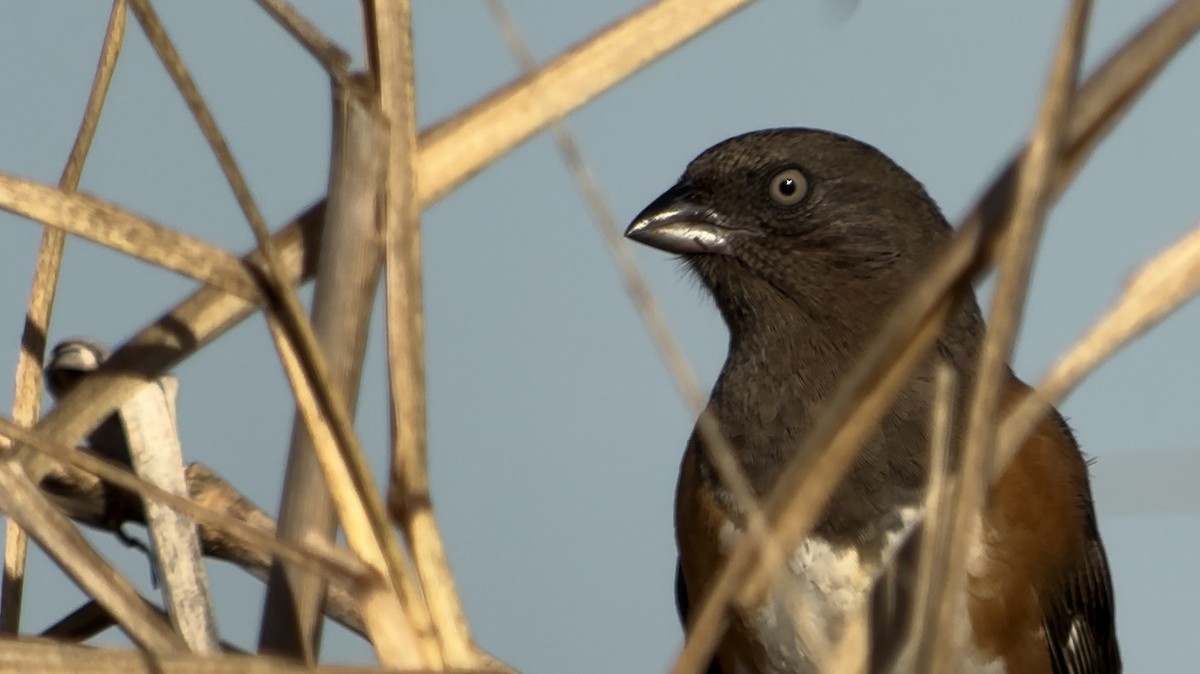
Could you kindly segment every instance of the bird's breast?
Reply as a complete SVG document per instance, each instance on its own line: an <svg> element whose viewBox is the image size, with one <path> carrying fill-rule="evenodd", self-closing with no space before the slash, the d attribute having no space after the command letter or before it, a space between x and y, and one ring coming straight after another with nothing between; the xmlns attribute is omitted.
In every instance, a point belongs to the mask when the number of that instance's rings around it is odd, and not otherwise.
<svg viewBox="0 0 1200 674"><path fill-rule="evenodd" d="M834 543L812 534L793 550L788 558L786 571L781 573L761 605L740 611L741 626L756 643L754 648L742 650L740 656L746 660L729 664L733 674L806 674L824 671L866 671L870 640L865 607L876 579L921 517L917 507L901 508L898 525L883 532L882 545L870 546L883 554L863 553L857 546ZM1003 663L982 661L971 647L965 647L960 672L967 674L1005 674ZM731 523L722 528L719 544L727 557L742 532ZM959 606L961 633L955 637L966 644L970 641L970 620L967 613L967 597L964 593ZM849 670L840 665L854 663Z"/></svg>

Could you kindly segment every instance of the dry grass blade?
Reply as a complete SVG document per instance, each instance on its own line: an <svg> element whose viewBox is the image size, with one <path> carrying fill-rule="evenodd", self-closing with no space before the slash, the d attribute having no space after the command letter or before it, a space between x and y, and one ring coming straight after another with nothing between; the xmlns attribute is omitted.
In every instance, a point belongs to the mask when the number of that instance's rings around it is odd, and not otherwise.
<svg viewBox="0 0 1200 674"><path fill-rule="evenodd" d="M13 417L21 426L32 427L40 414L41 377L50 319L67 235L62 229L45 226L39 248L17 363L14 397ZM125 0L114 0L91 89L80 126L59 182L59 188L72 191L77 187L99 120L123 42L126 24L127 6ZM0 634L16 634L19 629L28 538L15 522L7 519L3 581L0 590Z"/></svg>
<svg viewBox="0 0 1200 674"><path fill-rule="evenodd" d="M9 175L0 174L0 208L69 232L121 252L247 299L255 299L258 294L253 279L236 256L218 247L151 222L104 200L50 187Z"/></svg>
<svg viewBox="0 0 1200 674"><path fill-rule="evenodd" d="M1200 30L1200 0L1175 0L1130 38L1091 75L1076 96L1067 134L1069 148L1061 159L1063 166L1054 184L1056 194L1075 173L1103 138L1137 100L1172 58Z"/></svg>
<svg viewBox="0 0 1200 674"><path fill-rule="evenodd" d="M144 386L249 316L258 308L256 304L215 288L205 287L193 293L136 334L115 351L97 371L82 381L65 396L38 422L36 429L45 438L64 445L75 445L112 412ZM294 284L311 277L315 270L324 212L323 204L309 209L274 236L280 251L286 282ZM39 455L26 462L26 469L36 483L51 469L50 460ZM249 267L258 264L260 254L256 249L241 259Z"/></svg>
<svg viewBox="0 0 1200 674"><path fill-rule="evenodd" d="M384 156L379 149L386 140L385 130L371 99L372 89L362 83L348 80L333 87L334 126L329 185L329 204L312 309L313 327L331 369L332 383L350 411L356 409L369 323L379 276L382 242L376 214ZM290 655L314 663L319 652L322 620L321 603L325 596L325 578L281 562L272 571L265 602L259 640L259 651ZM294 419L281 500L278 535L288 541L333 540L337 529L336 511L301 416Z"/></svg>
<svg viewBox="0 0 1200 674"><path fill-rule="evenodd" d="M552 124L556 146L618 270L626 290L685 403L699 420L699 427L724 486L729 490L743 513L757 513L758 507L751 488L714 419L706 415L704 410L706 399L693 370L677 340L673 336L663 314L620 233L620 229L597 184L569 127L561 120ZM503 34L514 58L525 73L534 73L535 63L514 21L501 0L489 0L489 7Z"/></svg>
<svg viewBox="0 0 1200 674"><path fill-rule="evenodd" d="M27 639L6 641L0 649L0 672L20 672L24 674L60 674L64 672L88 672L92 674L382 674L380 668L335 666L313 667L291 660L261 656L256 657L240 655L206 656L184 653L164 654L149 658L143 653L122 649L98 649L90 647L49 643L43 640ZM470 671L417 669L403 670L407 674L502 674L504 669L486 667Z"/></svg>
<svg viewBox="0 0 1200 674"><path fill-rule="evenodd" d="M445 664L452 667L472 667L480 663L438 528L430 499L427 452L423 294L420 226L416 171L417 141L410 3L405 0L371 0L363 3L368 53L378 86L380 106L389 128L388 156L383 204L385 251L385 293L390 400L391 458L388 503L392 516L402 525L417 572Z"/></svg>
<svg viewBox="0 0 1200 674"><path fill-rule="evenodd" d="M997 454L991 476L993 480L998 476L1033 428L1045 414L1048 406L1058 402L1086 376L1120 348L1155 325L1200 292L1200 224L1184 239L1146 264L1128 284L1118 302L1051 370L1039 383L1036 390L1030 392L1015 405L1005 419L999 434Z"/></svg>
<svg viewBox="0 0 1200 674"><path fill-rule="evenodd" d="M1035 127L1020 165L1012 208L1000 256L998 279L969 407L964 441L969 448L991 458L997 426L996 419L1003 389L1008 384L1009 370L1008 364L1017 337L1034 255L1050 197L1050 184L1062 152L1064 131L1070 114L1085 37L1090 0L1076 0L1071 6L1053 63L1049 80ZM977 513L958 511L955 532L962 531Z"/></svg>
<svg viewBox="0 0 1200 674"><path fill-rule="evenodd" d="M924 339L926 345L937 334L938 314L945 315L957 292L969 290L969 280L986 266L1003 231L999 224L1007 221L1018 157L991 187L961 225L954 241L913 289L888 320L875 343L864 354L834 396L822 420L813 431L799 457L780 479L768 502L768 512L773 518L776 532L785 531L790 535L779 542L786 549L788 541L803 535L803 523L812 516L786 504L788 500L814 502L814 496L832 488L841 474L830 469L850 463L832 443L852 441L868 429L852 430L850 426L870 417L859 409L873 403L867 392L880 390L872 382L894 376L907 365L894 355L905 346ZM1101 66L1079 93L1070 119L1063 159L1053 176L1051 198L1059 196L1096 144L1200 25L1200 1L1180 0L1157 17ZM697 672L722 632L726 606L743 586L742 577L755 570L749 590L757 590L770 575L752 547L744 542L738 546L702 609L674 671ZM816 472L809 455L826 448L823 469ZM791 521L774 519L790 512Z"/></svg>
<svg viewBox="0 0 1200 674"><path fill-rule="evenodd" d="M390 534L380 497L373 489L361 452L356 445L347 452L339 452L339 445L330 424L326 424L315 390L302 386L293 386L293 392L311 438L328 487L336 505L348 544L366 563L384 575L386 586L363 597L362 610L372 643L381 662L390 667L440 666L440 653L428 633L413 632L413 628L429 620L421 597L398 593L412 573L395 537ZM301 375L302 364L276 321L270 320L268 324L279 348L281 359L290 381L296 381Z"/></svg>
<svg viewBox="0 0 1200 674"><path fill-rule="evenodd" d="M942 552L948 549L947 536L953 525L954 517L949 456L952 436L957 384L956 373L949 364L941 362L935 371L935 389L931 423L929 477L924 505L925 515L920 546L917 578L913 593L914 599L911 616L911 630L901 660L912 671L925 671L934 656L930 653L942 639L937 632L941 606L947 593L952 589L946 581L948 557Z"/></svg>
<svg viewBox="0 0 1200 674"><path fill-rule="evenodd" d="M220 513L219 517L231 517L239 529L247 526L262 532L268 545L246 544L246 538L230 535L220 527L200 522L199 531L205 555L232 563L259 580L266 582L272 566L271 534L277 529L274 520L220 476L202 463L191 463L185 471L188 492L193 502L210 513ZM60 465L43 484L43 490L49 493L53 502L73 520L116 533L124 523L145 521L137 505L137 497L90 474ZM352 575L372 573L363 564L338 548L326 547L319 551L309 543L307 555L316 555L309 563L328 557L342 566L326 572L334 579L343 578L340 583L328 584L324 602L325 614L348 629L365 637L365 629L354 598L345 587L353 587ZM83 634L87 627L76 629L67 624L57 634L63 638L88 638L91 634L80 637L70 636ZM304 559L301 546L296 546L296 554L284 559ZM321 567L313 565L313 571L319 571ZM105 629L111 622L97 628Z"/></svg>
<svg viewBox="0 0 1200 674"><path fill-rule="evenodd" d="M961 618L958 598L965 590L967 557L971 540L976 537L997 430L996 418L1002 394L1010 375L1008 363L1017 336L1034 254L1050 199L1050 182L1055 174L1074 97L1090 7L1090 0L1072 2L1054 59L1038 118L1020 165L1017 184L999 262L999 276L969 407L960 469L953 504L953 519L940 551L945 566L930 601L937 614L932 621L933 629L924 633L917 651L916 669L934 674L950 673L955 667L955 653L963 646L955 641L955 623Z"/></svg>
<svg viewBox="0 0 1200 674"><path fill-rule="evenodd" d="M352 584L362 583L372 572L355 558L332 546L316 547L310 543L302 544L287 543L277 539L270 533L212 509L203 507L186 498L172 493L142 479L125 469L90 454L48 441L42 435L24 428L7 419L0 418L0 435L40 453L52 457L54 461L77 468L146 499L161 503L193 518L198 522L218 529L249 547L266 552L323 573L343 583Z"/></svg>
<svg viewBox="0 0 1200 674"><path fill-rule="evenodd" d="M564 52L535 72L498 91L450 119L435 126L425 135L418 159L419 176L417 196L422 209L514 147L563 116L736 11L750 4L751 0L715 0L699 3L689 0L659 0L645 6Z"/></svg>
<svg viewBox="0 0 1200 674"><path fill-rule="evenodd" d="M706 3L703 16L690 11L690 3L677 1L657 4L603 30L526 77L421 134L418 140L418 203L422 210L553 120L582 105L633 72L750 2L726 0L711 13ZM96 376L61 401L39 427L63 444L75 444L146 380L158 376L251 314L257 307L227 294L206 287L190 296L115 351L110 362ZM300 214L272 238L288 283L295 284L312 277L325 205L324 200ZM508 133L501 144L490 142L487 157L472 155L469 149L491 135L492 128L519 114L529 116L521 133ZM530 109L526 103L539 98L534 93L549 86L568 90L585 89L583 93ZM633 59L605 54L606 46L633 44ZM585 59L600 53L597 71L585 66ZM261 265L261 252L255 251L242 260ZM659 32L655 40L642 43L639 34ZM618 58L620 68L611 71L609 58ZM44 474L46 466L37 467Z"/></svg>
<svg viewBox="0 0 1200 674"><path fill-rule="evenodd" d="M952 494L944 506L951 512L949 528L939 533L937 554L942 564L939 572L943 574L934 580L935 587L927 599L932 629L921 634L913 670L930 674L954 674L962 659L954 657L964 646L956 641L959 632L958 623L961 619L959 598L966 592L968 552L979 522L978 513L982 507L987 490L987 472L990 456L984 451L985 444L967 444L960 455L960 465Z"/></svg>
<svg viewBox="0 0 1200 674"><path fill-rule="evenodd" d="M132 584L92 548L73 524L41 494L14 459L0 460L0 509L16 520L74 582L88 595L104 606L114 616L131 639L145 650L158 653L186 650L186 645L159 613L142 598Z"/></svg>
<svg viewBox="0 0 1200 674"><path fill-rule="evenodd" d="M112 617L102 605L89 600L41 632L38 636L43 639L49 639L61 642L80 643L97 635L116 624ZM237 647L222 641L220 645L223 652L230 653L243 653ZM166 617L164 612L159 613Z"/></svg>
<svg viewBox="0 0 1200 674"><path fill-rule="evenodd" d="M192 651L207 653L218 652L221 647L210 585L195 520L159 502L143 500L146 524L164 605L171 623ZM182 449L176 421L178 382L173 376L160 378L157 386L148 386L123 405L118 416L133 469L139 477L183 498L187 495ZM56 359L61 354L56 347Z"/></svg>
<svg viewBox="0 0 1200 674"><path fill-rule="evenodd" d="M697 417L697 431L704 440L704 447L721 481L745 517L745 528L748 534L760 540L766 553L782 557L782 551L772 545L767 533L766 522L753 491L717 421L705 410L705 398L696 377L681 348L668 327L664 316L620 233L618 226L597 185L570 130L563 121L555 121L552 126L557 148L603 239L623 281L627 293L633 302L682 398ZM533 73L535 63L514 21L501 0L490 0L489 7L502 32L515 59L524 72Z"/></svg>
<svg viewBox="0 0 1200 674"><path fill-rule="evenodd" d="M414 666L433 661L427 651L423 660L413 647L413 636L394 596L386 595L406 587L407 562L392 531L342 400L333 393L326 364L292 286L283 281L282 264L258 208L251 197L247 185L198 90L148 0L131 0L133 12L197 121L256 236L265 263L260 283L268 301L268 326L315 447L330 490L337 505L350 547L370 564L386 574L390 590L370 593L364 601L364 610L377 654L389 666ZM408 614L417 623L423 607L416 598L402 594Z"/></svg>
<svg viewBox="0 0 1200 674"><path fill-rule="evenodd" d="M344 81L348 75L347 70L353 59L344 50L307 19L286 0L255 0L259 6L273 18L322 65L333 80Z"/></svg>

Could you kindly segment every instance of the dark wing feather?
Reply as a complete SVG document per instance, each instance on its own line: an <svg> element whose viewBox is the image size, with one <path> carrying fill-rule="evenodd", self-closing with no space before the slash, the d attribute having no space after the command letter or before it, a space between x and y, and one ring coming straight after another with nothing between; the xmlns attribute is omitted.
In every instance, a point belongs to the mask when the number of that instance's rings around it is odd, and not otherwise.
<svg viewBox="0 0 1200 674"><path fill-rule="evenodd" d="M1105 552L1101 543L1090 488L1085 476L1076 487L1085 521L1086 553L1080 563L1067 571L1059 583L1051 587L1038 589L1043 612L1043 623L1054 674L1120 674L1122 668L1116 633L1113 588ZM1071 429L1062 415L1054 411L1049 417L1076 449L1078 444Z"/></svg>
<svg viewBox="0 0 1200 674"><path fill-rule="evenodd" d="M677 610L682 624L686 631L689 620L690 610L690 603L685 582L680 564L677 562L675 582L675 593ZM724 674L720 666L715 657L710 662L704 674Z"/></svg>
<svg viewBox="0 0 1200 674"><path fill-rule="evenodd" d="M1051 596L1041 596L1044 614L1043 622L1055 674L1118 674L1122 669L1115 628L1113 590L1105 554L1097 536L1091 535L1088 544L1088 553L1082 563L1071 571ZM1091 526L1095 527L1094 518L1089 518Z"/></svg>

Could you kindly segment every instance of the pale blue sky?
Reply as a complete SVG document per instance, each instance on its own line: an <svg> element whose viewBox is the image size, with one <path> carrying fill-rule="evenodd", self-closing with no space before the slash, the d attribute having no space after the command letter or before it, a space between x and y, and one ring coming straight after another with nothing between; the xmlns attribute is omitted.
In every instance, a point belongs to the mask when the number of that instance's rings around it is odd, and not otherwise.
<svg viewBox="0 0 1200 674"><path fill-rule="evenodd" d="M431 458L435 501L472 624L481 644L529 674L663 671L680 643L671 594L674 565L671 506L677 464L691 425L549 140L539 135L433 207L424 216ZM596 100L569 120L613 210L625 221L675 180L691 156L729 135L766 126L801 125L831 128L876 144L922 180L953 221L1017 145L1031 122L1064 3L861 0L850 14L836 1L763 0ZM1190 672L1200 590L1194 571L1200 551L1197 443L1200 364L1194 349L1200 314L1192 305L1103 368L1062 406L1094 464L1097 505L1117 587L1117 611L1128 671ZM1200 50L1194 44L1170 68L1096 156L1050 218L1015 367L1033 380L1107 307L1135 266L1188 231L1198 216ZM329 142L328 88L320 69L251 2L168 2L158 8L228 138L270 223L280 224L323 195ZM189 116L131 18L130 32L81 189L233 250L248 249L252 238ZM56 182L86 99L109 2L4 3L0 11L0 171ZM291 414L290 399L261 319L256 317L181 366L180 422L185 455L212 465L270 512L276 507ZM196 284L78 240L70 241L51 339L84 334L117 344L194 288ZM415 1L419 112L422 126L441 119L514 77L516 71L482 3ZM723 359L726 333L707 300L665 254L638 248L637 256L701 377L710 382ZM9 355L0 359L0 381L11 381L39 227L0 213L0 336ZM638 4L625 0L603 3L514 2L511 9L539 59L547 58ZM259 583L224 565L212 565L223 635L244 647L256 643L261 594ZM374 325L358 423L379 478L386 467L386 403L381 331ZM37 553L32 559L26 627L37 630L76 606L80 594ZM1088 69L1164 2L1100 0L1093 11ZM358 3L309 0L296 5L361 60ZM324 652L330 661L363 661L369 654L359 639L331 627ZM149 590L145 561L104 539L101 548ZM11 409L11 387L0 385L0 406Z"/></svg>

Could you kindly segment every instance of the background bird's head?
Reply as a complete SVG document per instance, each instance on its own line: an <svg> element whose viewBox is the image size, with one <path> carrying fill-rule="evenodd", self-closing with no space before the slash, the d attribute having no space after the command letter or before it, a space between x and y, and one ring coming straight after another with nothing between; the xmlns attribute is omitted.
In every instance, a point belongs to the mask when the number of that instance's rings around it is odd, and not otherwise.
<svg viewBox="0 0 1200 674"><path fill-rule="evenodd" d="M870 332L949 237L952 230L918 181L875 148L845 136L812 129L774 129L739 135L708 149L690 163L680 181L641 212L625 233L629 238L682 256L711 292L732 331L763 316L792 311L822 325L841 324L852 332Z"/></svg>

